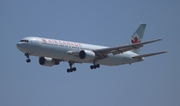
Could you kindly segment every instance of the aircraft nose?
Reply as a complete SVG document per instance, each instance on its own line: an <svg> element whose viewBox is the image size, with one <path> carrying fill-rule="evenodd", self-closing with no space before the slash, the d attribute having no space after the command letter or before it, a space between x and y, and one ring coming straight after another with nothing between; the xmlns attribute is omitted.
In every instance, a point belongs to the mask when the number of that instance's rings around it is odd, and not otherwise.
<svg viewBox="0 0 180 106"><path fill-rule="evenodd" d="M17 46L18 50L19 49L21 48L21 44L18 42L16 46Z"/></svg>
<svg viewBox="0 0 180 106"><path fill-rule="evenodd" d="M25 44L24 44L20 42L18 42L17 45L16 45L19 50L24 50L25 48Z"/></svg>

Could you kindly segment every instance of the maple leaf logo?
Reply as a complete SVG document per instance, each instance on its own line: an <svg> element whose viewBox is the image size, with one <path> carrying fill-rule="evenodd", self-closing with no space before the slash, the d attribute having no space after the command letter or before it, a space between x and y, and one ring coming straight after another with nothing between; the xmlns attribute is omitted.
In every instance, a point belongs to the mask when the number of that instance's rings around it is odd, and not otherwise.
<svg viewBox="0 0 180 106"><path fill-rule="evenodd" d="M42 42L44 43L48 42L46 40L42 38Z"/></svg>
<svg viewBox="0 0 180 106"><path fill-rule="evenodd" d="M136 37L131 40L132 44L137 43L139 43L141 41Z"/></svg>

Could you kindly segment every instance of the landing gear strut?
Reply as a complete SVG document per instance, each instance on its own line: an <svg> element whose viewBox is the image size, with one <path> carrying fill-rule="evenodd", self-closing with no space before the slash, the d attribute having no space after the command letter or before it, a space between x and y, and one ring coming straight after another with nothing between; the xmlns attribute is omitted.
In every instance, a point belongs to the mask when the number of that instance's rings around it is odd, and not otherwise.
<svg viewBox="0 0 180 106"><path fill-rule="evenodd" d="M26 62L28 63L32 61L29 59L29 54L27 53L25 53L26 59L27 57Z"/></svg>
<svg viewBox="0 0 180 106"><path fill-rule="evenodd" d="M70 72L76 71L76 67L72 67L72 65L75 63L70 61L68 62L70 67L71 68L67 69L68 74Z"/></svg>
<svg viewBox="0 0 180 106"><path fill-rule="evenodd" d="M91 65L90 68L93 69L99 68L101 66L98 64L93 64L95 65Z"/></svg>

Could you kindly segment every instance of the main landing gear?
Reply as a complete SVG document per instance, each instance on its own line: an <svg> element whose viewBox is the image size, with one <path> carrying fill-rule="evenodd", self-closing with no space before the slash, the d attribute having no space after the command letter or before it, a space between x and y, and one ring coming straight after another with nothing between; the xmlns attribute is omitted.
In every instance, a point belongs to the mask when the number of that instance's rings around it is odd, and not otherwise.
<svg viewBox="0 0 180 106"><path fill-rule="evenodd" d="M29 54L27 53L25 53L26 59L27 57L26 62L28 63L32 61L29 59Z"/></svg>
<svg viewBox="0 0 180 106"><path fill-rule="evenodd" d="M70 67L71 68L67 69L68 74L69 73L75 71L76 71L76 67L72 67L72 65L75 63L70 61L68 62Z"/></svg>
<svg viewBox="0 0 180 106"><path fill-rule="evenodd" d="M91 65L90 68L93 69L99 68L101 66L98 64L93 64L95 65Z"/></svg>

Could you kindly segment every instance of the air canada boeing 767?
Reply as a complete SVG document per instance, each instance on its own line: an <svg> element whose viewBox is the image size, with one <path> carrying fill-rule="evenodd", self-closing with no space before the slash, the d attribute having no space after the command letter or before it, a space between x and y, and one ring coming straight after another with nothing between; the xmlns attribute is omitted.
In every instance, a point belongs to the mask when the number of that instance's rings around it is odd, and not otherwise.
<svg viewBox="0 0 180 106"><path fill-rule="evenodd" d="M133 34L126 44L122 46L113 47L109 47L96 45L81 43L68 41L52 39L39 37L26 37L21 40L17 44L17 48L24 53L27 59L26 61L27 63L31 62L30 58L29 57L30 55L37 56L39 57L39 61L40 65L46 66L50 66L57 65L61 62L64 61L69 63L70 68L67 69L68 74L70 72L76 71L76 68L71 66L75 63L89 63L94 64L90 66L91 69L95 69L100 67L100 65L114 66L118 65L129 64L136 62L138 62L143 61L145 56L146 57L165 53L167 52L160 52L145 54L140 55L139 53L139 49L145 45L151 43L156 42L161 40L162 39L157 39L149 41L143 42L142 41L142 40L146 26L146 24L141 24L138 28Z"/></svg>

